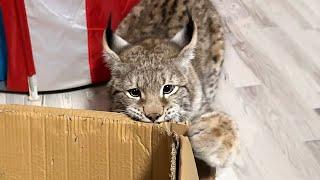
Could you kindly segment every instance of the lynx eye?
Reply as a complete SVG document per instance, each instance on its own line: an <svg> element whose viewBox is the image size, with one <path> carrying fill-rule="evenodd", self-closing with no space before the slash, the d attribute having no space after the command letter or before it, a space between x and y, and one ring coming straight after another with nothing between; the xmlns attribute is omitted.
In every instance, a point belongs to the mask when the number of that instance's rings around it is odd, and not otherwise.
<svg viewBox="0 0 320 180"><path fill-rule="evenodd" d="M161 96L162 95L166 97L167 97L172 94L176 92L178 90L178 86L172 85L164 85L162 88Z"/></svg>
<svg viewBox="0 0 320 180"><path fill-rule="evenodd" d="M130 97L136 99L141 97L141 91L137 88L132 88L134 89L127 90L126 94Z"/></svg>
<svg viewBox="0 0 320 180"><path fill-rule="evenodd" d="M165 85L163 88L163 94L169 94L173 91L174 87L173 85Z"/></svg>

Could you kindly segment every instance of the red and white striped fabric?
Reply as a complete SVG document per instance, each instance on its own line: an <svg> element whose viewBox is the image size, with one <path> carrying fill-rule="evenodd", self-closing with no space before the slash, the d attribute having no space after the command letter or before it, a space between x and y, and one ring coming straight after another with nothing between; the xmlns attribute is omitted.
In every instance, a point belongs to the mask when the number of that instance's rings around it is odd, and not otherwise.
<svg viewBox="0 0 320 180"><path fill-rule="evenodd" d="M102 38L103 32L110 14L112 15L112 27L115 28L130 10L140 0L54 0L0 0L0 4L3 12L5 30L8 49L8 70L7 89L11 91L23 92L27 92L31 84L31 88L38 87L38 91L49 91L60 90L78 87L94 83L106 81L111 77L109 71L105 66L102 59Z"/></svg>

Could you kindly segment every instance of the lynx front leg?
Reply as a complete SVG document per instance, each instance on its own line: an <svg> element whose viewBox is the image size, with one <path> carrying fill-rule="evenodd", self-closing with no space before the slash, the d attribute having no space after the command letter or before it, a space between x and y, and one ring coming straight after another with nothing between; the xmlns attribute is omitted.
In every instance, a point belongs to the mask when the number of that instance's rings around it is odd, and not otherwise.
<svg viewBox="0 0 320 180"><path fill-rule="evenodd" d="M188 132L189 136L193 149L196 158L202 160L211 167L216 169L216 174L218 177L222 170L233 162L238 150L239 143L238 134L238 130L235 123L229 116L222 112L213 112L202 115L199 119L197 119L192 122Z"/></svg>

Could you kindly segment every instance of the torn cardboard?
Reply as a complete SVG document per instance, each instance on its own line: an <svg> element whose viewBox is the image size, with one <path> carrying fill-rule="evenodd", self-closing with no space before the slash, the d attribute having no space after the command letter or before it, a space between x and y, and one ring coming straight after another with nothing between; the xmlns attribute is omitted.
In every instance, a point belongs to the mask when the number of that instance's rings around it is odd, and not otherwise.
<svg viewBox="0 0 320 180"><path fill-rule="evenodd" d="M81 110L74 110L13 105L0 105L0 179L21 179L25 180L44 179L92 179L125 180L167 180L177 179L184 180L194 180L198 179L196 167L190 143L187 137L183 136L186 131L186 126L169 123L160 125L143 123L133 121L124 115L116 113Z"/></svg>

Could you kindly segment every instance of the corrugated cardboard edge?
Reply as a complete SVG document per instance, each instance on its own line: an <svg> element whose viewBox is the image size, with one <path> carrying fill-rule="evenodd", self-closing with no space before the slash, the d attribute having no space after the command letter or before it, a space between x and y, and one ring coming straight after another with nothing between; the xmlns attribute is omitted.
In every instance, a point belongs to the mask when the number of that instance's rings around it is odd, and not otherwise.
<svg viewBox="0 0 320 180"><path fill-rule="evenodd" d="M161 124L157 124L154 126L158 126L166 130L166 131L169 135L173 137L174 143L172 143L171 160L171 176L170 174L171 180L175 180L178 179L179 171L179 162L178 163L180 152L179 153L180 147L180 139L179 135L182 134L184 134L184 132L187 128L183 125L181 125L174 123L172 123L166 122Z"/></svg>
<svg viewBox="0 0 320 180"><path fill-rule="evenodd" d="M178 168L174 168L177 170L172 171L177 173L175 177L179 180L199 180L196 164L192 149L191 144L187 136L187 132L188 128L187 124L176 123L172 123L166 122L167 123L162 123L160 126L164 127L166 129L170 132L174 133L177 137L176 138L178 142L177 143L177 147L178 147L176 156L174 156L178 158L176 160Z"/></svg>
<svg viewBox="0 0 320 180"><path fill-rule="evenodd" d="M171 166L170 168L171 174L170 176L172 180L175 180L177 176L177 158L179 157L177 157L180 144L179 146L179 136L174 132L172 132L172 136L174 139L174 143L172 143L171 160Z"/></svg>

